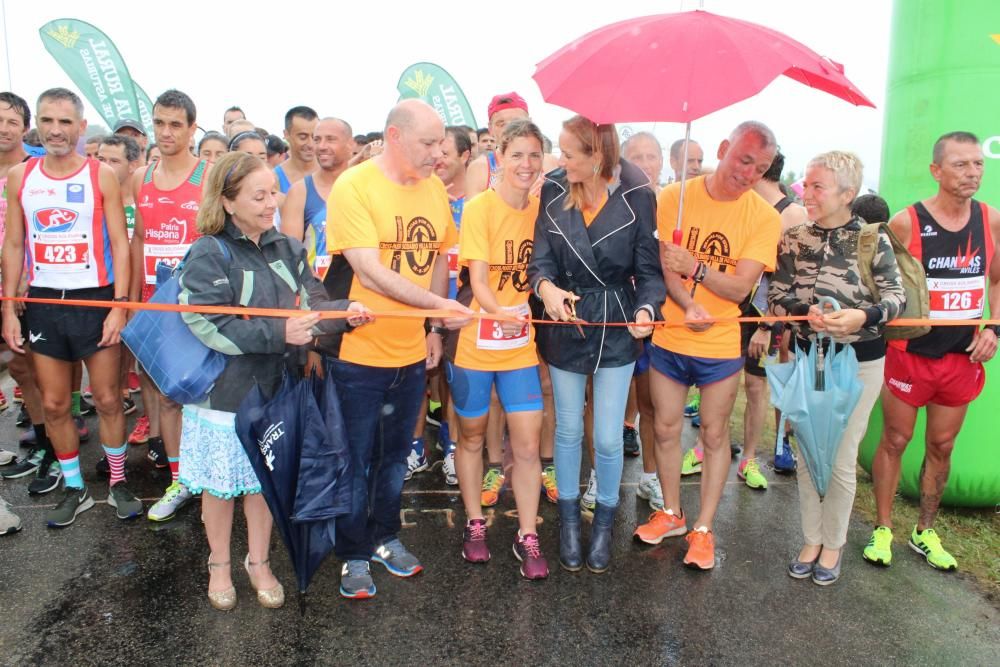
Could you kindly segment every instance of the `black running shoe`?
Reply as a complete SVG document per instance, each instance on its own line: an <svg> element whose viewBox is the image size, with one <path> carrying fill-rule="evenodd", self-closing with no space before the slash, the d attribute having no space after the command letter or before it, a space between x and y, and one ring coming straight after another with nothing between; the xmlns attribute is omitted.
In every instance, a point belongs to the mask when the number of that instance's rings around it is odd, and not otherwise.
<svg viewBox="0 0 1000 667"><path fill-rule="evenodd" d="M623 437L624 455L634 457L639 456L640 452L640 446L638 440L638 432L634 427L628 426L623 426Z"/></svg>
<svg viewBox="0 0 1000 667"><path fill-rule="evenodd" d="M21 428L29 426L32 424L29 413L23 403L22 403L19 410L15 423L17 427L21 427Z"/></svg>
<svg viewBox="0 0 1000 667"><path fill-rule="evenodd" d="M88 416L96 414L96 406L90 401L85 398L81 397L80 404L80 416Z"/></svg>
<svg viewBox="0 0 1000 667"><path fill-rule="evenodd" d="M63 477L59 463L55 461L50 461L47 457L42 462L35 474L35 478L31 482L28 487L28 493L31 495L42 495L50 492L58 488L59 484Z"/></svg>
<svg viewBox="0 0 1000 667"><path fill-rule="evenodd" d="M147 458L153 465L155 469L165 469L169 467L168 457L163 443L162 438L153 438L151 437L148 442L148 447Z"/></svg>

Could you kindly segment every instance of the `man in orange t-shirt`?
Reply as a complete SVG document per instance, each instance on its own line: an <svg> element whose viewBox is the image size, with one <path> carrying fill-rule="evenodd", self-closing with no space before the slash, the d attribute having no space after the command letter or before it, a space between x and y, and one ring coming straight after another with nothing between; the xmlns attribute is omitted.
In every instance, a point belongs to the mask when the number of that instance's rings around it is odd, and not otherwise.
<svg viewBox="0 0 1000 667"><path fill-rule="evenodd" d="M780 233L780 216L753 188L770 166L777 148L773 133L763 123L743 122L718 149L719 166L715 172L686 182L682 225L683 239L680 247L669 242L676 224L681 184L668 185L658 196L657 224L665 279L670 298L663 306L663 318L668 323L688 321L687 327L669 326L656 329L650 354L652 375L650 381L655 413L656 455L665 508L652 514L649 522L638 527L635 534L642 541L656 544L666 537L684 535L688 529L680 504L681 436L684 404L691 385L701 388L701 434L705 448L700 513L688 538L689 547L684 564L703 570L714 567L714 543L712 524L725 484L729 459L728 427L742 367L740 329L737 323L698 323L700 319L740 317L740 304L758 281L763 270L773 270Z"/></svg>
<svg viewBox="0 0 1000 667"><path fill-rule="evenodd" d="M409 577L422 571L421 563L399 542L400 500L410 442L425 386L425 371L441 361L443 328L457 329L469 323L467 307L446 298L448 287L447 250L458 242L445 187L433 173L445 134L442 121L428 104L412 99L399 102L387 117L382 154L343 173L335 182L328 201L327 240L333 259L324 282L331 294L362 300L375 312L423 309L456 310L456 318L432 319L425 339L423 320L412 318L386 318L322 344L328 356L326 365L339 391L354 473L351 515L337 519L336 552L343 562L340 592L346 598L369 598L376 593L369 566L371 559L382 564L395 576Z"/></svg>

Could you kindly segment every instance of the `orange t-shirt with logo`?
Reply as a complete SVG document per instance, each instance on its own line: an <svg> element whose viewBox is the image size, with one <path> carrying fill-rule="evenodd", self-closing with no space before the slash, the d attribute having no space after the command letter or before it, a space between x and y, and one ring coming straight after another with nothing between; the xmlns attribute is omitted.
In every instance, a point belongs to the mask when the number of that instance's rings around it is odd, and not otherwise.
<svg viewBox="0 0 1000 667"><path fill-rule="evenodd" d="M436 175L411 185L402 185L388 179L374 161L368 161L345 172L336 180L328 201L327 242L331 254L354 248L378 248L381 263L418 286L430 290L434 265L439 255L458 241L445 187ZM390 319L386 317L343 335L339 356L341 360L362 365L391 368L413 364L427 358L423 321L419 319ZM348 298L360 302L373 311L403 310L412 308L363 286L356 275L351 280Z"/></svg>
<svg viewBox="0 0 1000 667"><path fill-rule="evenodd" d="M683 246L698 260L707 264L711 270L733 273L740 258L763 263L765 271L773 271L781 232L780 214L753 190L747 192L734 201L720 201L712 199L705 184L705 175L687 180L682 223ZM715 324L704 332L695 332L685 327L659 327L654 332L653 343L664 349L690 356L718 359L733 359L741 356L740 328L738 322ZM675 183L664 188L658 196L657 213L657 229L660 241L669 242L676 224L681 184ZM703 284L695 290L694 301L704 307L712 317L727 318L740 316L739 304L717 296ZM669 297L661 309L666 322L682 322L685 317L684 311ZM690 278L684 282L689 293L694 282Z"/></svg>
<svg viewBox="0 0 1000 667"><path fill-rule="evenodd" d="M475 259L489 264L487 284L494 294L498 305L509 314L531 317L528 302L530 290L526 272L532 253L534 229L539 207L539 198L530 197L526 208L519 210L508 205L495 190L487 190L465 203L460 240L459 263L466 266ZM518 336L504 337L498 321L482 319L461 330L455 355L455 365L465 369L485 371L507 371L536 366L538 362L535 348L533 327L526 324ZM468 307L475 312L483 310L474 295Z"/></svg>

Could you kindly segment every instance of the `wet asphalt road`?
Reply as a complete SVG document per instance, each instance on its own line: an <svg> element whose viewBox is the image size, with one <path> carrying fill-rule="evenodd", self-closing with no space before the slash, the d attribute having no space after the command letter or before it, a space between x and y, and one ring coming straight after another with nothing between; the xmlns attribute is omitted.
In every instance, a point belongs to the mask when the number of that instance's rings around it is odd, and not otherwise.
<svg viewBox="0 0 1000 667"><path fill-rule="evenodd" d="M852 521L842 580L828 589L788 578L784 568L800 545L795 480L767 474L772 486L765 492L753 492L736 480L734 464L715 527L718 565L711 573L690 572L681 566L685 543L681 537L651 548L632 542L631 530L650 510L634 496L640 461L627 459L611 571L602 575L563 572L557 565L556 507L543 502L539 534L553 570L547 582L522 581L509 547L516 528L512 496L506 492L492 516L490 564L467 565L459 554L464 515L456 490L445 488L439 470L419 475L405 487L403 540L424 563L425 572L409 580L396 579L373 563L378 593L371 601L347 601L338 597L339 565L331 555L315 576L307 597L307 615L300 617L291 566L275 534L272 567L288 591L289 605L278 611L258 606L244 572L233 569L240 602L232 613L215 612L205 599L207 548L196 503L168 524L117 521L111 508L100 502L65 530L46 529L42 518L53 497L29 498L26 479L0 482L0 491L25 521L23 532L0 539L0 665L504 665L513 664L642 665L817 664L994 665L1000 648L1000 610L965 576L935 572L900 542L891 569L875 569L860 558L870 528ZM156 498L169 481L151 470L143 446L130 451L131 487L146 499ZM106 484L93 470L100 453L92 417L93 442L82 447L83 473L96 498L106 498ZM19 434L12 409L0 414L0 442L9 443ZM683 486L683 500L690 516L697 514L698 488L696 478ZM238 519L233 540L234 567L245 552L245 530Z"/></svg>

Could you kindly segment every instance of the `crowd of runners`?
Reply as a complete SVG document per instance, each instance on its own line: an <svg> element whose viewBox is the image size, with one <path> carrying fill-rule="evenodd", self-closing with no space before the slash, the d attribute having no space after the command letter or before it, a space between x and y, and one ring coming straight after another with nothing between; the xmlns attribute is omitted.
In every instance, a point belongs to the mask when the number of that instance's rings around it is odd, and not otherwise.
<svg viewBox="0 0 1000 667"><path fill-rule="evenodd" d="M340 593L349 599L375 596L372 560L400 578L419 574L423 565L399 540L401 495L407 479L440 472L442 484L459 488L466 519L459 550L470 564L491 560L484 507L496 505L509 487L518 513L512 550L525 579L548 577L550 549L566 571L608 571L625 457L643 457L637 493L653 511L633 534L646 545L685 536L685 566L707 571L715 565L714 521L733 455L745 486L764 492L770 472L797 476L803 541L787 573L823 586L837 582L855 490L857 449L879 396L885 418L873 470L878 519L863 558L887 567L892 559L892 508L903 454L922 406L928 416L918 522L904 537L936 569L958 568L933 528L955 440L997 347L997 326L940 326L906 339L886 340L886 324L904 311L908 278L902 254L924 265L930 319L977 319L1000 306L1000 211L974 199L985 167L978 138L953 131L926 148L937 193L894 214L876 194L862 195L862 165L854 154L833 149L808 161L800 198L780 182L785 164L774 131L758 121L743 122L716 145L674 142L665 153L654 134L640 132L621 142L616 128L574 115L545 137L518 93L497 94L489 104L487 128L446 127L431 107L417 100L400 101L378 131L359 135L348 121L298 105L286 113L282 138L259 128L235 105L224 112L221 129L200 134L194 101L176 89L157 97L151 137L139 122L122 120L109 135L87 139L83 103L73 91L53 87L32 106L12 92L0 92L0 162L3 295L66 300L147 302L157 289L157 267L179 265L184 320L200 341L229 360L205 403L181 406L161 393L120 341L128 310L2 301L2 333L24 435L0 453L0 478L28 480L27 487L4 483L3 496L56 494L45 524L64 528L92 506L102 482L84 483L79 446L91 437L81 416L96 412L103 454L95 473L107 477L107 502L119 518L167 521L199 497L209 550L208 600L219 610L236 605L229 557L235 498L242 497L250 544L244 565L261 605L281 606L284 591L268 567L272 519L233 423L241 402L254 385L273 393L286 373L328 375L339 391L353 479L350 512L336 521L336 555L342 563ZM815 346L820 331L855 352L864 389L842 438L824 496L783 432L773 450L761 440L770 414L765 367ZM128 449L146 445L149 465L170 471L171 483L149 508L129 489ZM242 317L196 312L203 305L354 311L348 319ZM535 528L542 500L558 505L559 544L542 545ZM701 474L700 502L691 514L681 507L680 478ZM741 449L733 448L730 423L742 375L745 389ZM745 324L723 320L743 315L809 316L805 322ZM377 313L404 309L450 312L446 318L379 318ZM22 520L0 500L0 535L20 531ZM700 428L697 446L682 452L681 435L686 418ZM141 390L142 414L126 429ZM838 301L837 312L819 306L820 296ZM671 242L681 209L681 243Z"/></svg>

